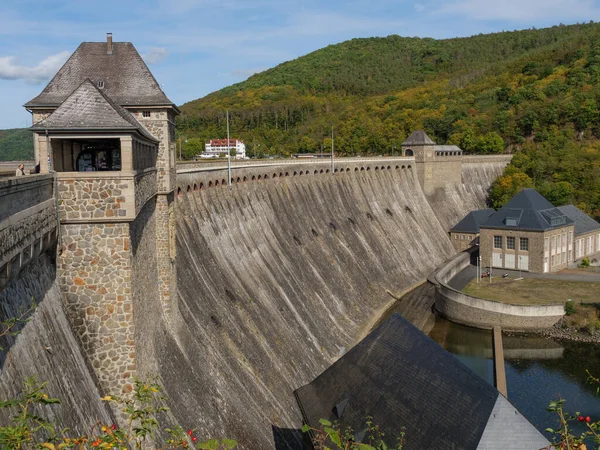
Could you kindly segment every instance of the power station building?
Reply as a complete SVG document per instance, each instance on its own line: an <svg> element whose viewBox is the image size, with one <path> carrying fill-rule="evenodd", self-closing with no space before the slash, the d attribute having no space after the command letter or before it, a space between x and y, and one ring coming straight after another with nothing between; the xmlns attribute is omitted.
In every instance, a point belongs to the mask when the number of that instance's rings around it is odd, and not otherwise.
<svg viewBox="0 0 600 450"><path fill-rule="evenodd" d="M563 269L587 256L593 264L597 264L600 257L600 224L572 205L555 207L534 189L527 188L521 191L501 208L490 215L480 226L479 239L480 253L483 265L496 268L513 269L542 273L555 272Z"/></svg>

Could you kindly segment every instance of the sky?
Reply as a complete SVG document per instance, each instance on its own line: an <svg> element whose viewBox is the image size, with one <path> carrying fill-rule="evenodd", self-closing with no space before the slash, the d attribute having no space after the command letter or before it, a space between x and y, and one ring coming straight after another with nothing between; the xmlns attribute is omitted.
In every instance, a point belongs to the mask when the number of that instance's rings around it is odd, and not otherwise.
<svg viewBox="0 0 600 450"><path fill-rule="evenodd" d="M31 115L21 106L37 95L82 41L105 41L107 32L112 32L114 41L131 41L142 55L169 98L178 105L204 96L223 87L242 81L253 74L326 46L354 38L392 35L447 38L493 32L600 20L600 0L250 0L0 0L0 129L31 126Z"/></svg>

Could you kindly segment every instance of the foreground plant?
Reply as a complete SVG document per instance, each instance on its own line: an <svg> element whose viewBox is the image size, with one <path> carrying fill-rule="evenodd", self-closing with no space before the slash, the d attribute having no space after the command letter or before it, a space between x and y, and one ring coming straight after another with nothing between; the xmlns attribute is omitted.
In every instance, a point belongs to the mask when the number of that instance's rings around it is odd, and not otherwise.
<svg viewBox="0 0 600 450"><path fill-rule="evenodd" d="M579 412L573 414L567 413L564 409L565 399L560 399L549 404L548 410L557 414L559 422L558 429L548 428L545 430L552 434L552 445L546 449L575 450L587 450L586 442L592 441L596 444L600 444L600 420L592 421L591 416L585 416ZM577 435L573 433L572 422L579 422L585 425L585 429ZM596 378L587 371L588 377L588 382L600 386L600 379ZM597 394L600 388L598 387Z"/></svg>
<svg viewBox="0 0 600 450"><path fill-rule="evenodd" d="M99 422L93 426L89 435L73 437L67 437L68 429L57 431L54 424L33 413L32 409L36 406L60 404L59 399L49 397L44 391L46 383L39 384L32 376L25 382L21 393L13 399L0 402L0 409L7 409L12 412L10 425L0 427L0 448L15 449L43 449L54 450L75 448L80 450L92 448L105 449L141 449L153 440L160 427L156 415L169 409L162 406L164 399L160 394L160 386L155 382L146 382L135 379L132 397L105 396L101 400L112 403L114 407L124 413L126 426L122 429L115 424L106 424ZM185 433L181 426L172 429L166 428L166 432L169 436L163 449L192 448L203 450L231 450L237 446L237 442L232 440L213 440L198 442L193 429Z"/></svg>
<svg viewBox="0 0 600 450"><path fill-rule="evenodd" d="M355 436L353 430L349 427L344 430L340 428L339 424L331 422L325 419L320 419L320 429L312 428L308 425L304 425L301 430L305 433L313 432L312 441L315 450L330 450L334 449L345 450L402 450L405 443L405 432L403 427L395 447L390 447L383 441L384 433L380 430L379 426L374 424L371 417L366 417L366 427L365 443L361 442L355 442ZM329 447L333 444L336 447Z"/></svg>

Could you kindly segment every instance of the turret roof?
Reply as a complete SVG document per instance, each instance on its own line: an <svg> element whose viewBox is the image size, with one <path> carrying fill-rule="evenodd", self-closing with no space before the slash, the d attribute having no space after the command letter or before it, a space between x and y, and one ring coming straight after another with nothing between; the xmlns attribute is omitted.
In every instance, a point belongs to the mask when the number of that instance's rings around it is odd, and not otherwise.
<svg viewBox="0 0 600 450"><path fill-rule="evenodd" d="M57 109L44 119L33 125L32 130L84 130L89 129L100 130L127 130L136 131L148 139L156 141L156 139L131 113L115 103L92 83L90 79L86 79L80 85Z"/></svg>
<svg viewBox="0 0 600 450"><path fill-rule="evenodd" d="M107 52L107 42L83 42L76 50L40 94L25 105L26 108L41 107L55 107L61 104L73 91L73 86L78 86L87 79L91 80L93 84L103 86L103 91L116 103L122 106L152 106L165 105L174 106L164 93L132 43L128 42L118 42L112 43L112 52Z"/></svg>
<svg viewBox="0 0 600 450"><path fill-rule="evenodd" d="M412 145L412 146L417 145L435 145L435 142L422 130L417 130L412 133L402 144L403 146Z"/></svg>

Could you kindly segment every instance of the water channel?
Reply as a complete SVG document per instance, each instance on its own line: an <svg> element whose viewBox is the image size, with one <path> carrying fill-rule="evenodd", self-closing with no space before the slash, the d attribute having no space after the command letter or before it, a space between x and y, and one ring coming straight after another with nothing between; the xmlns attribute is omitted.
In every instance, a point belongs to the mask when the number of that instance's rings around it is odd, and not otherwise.
<svg viewBox="0 0 600 450"><path fill-rule="evenodd" d="M596 395L596 390L599 386L588 383L586 369L596 376L600 376L600 347L596 344L554 340L537 336L513 335L504 334L503 338L508 392L508 398L532 424L548 437L544 430L549 427L557 428L558 422L555 414L546 410L551 400L566 399L565 408L570 414L579 411L585 416L590 416L593 421L600 420L600 397ZM428 335L479 375L492 384L494 379L492 360L492 343L491 332L472 328L452 323L436 316L435 323ZM575 431L581 431L584 427L577 423Z"/></svg>

